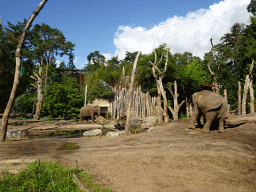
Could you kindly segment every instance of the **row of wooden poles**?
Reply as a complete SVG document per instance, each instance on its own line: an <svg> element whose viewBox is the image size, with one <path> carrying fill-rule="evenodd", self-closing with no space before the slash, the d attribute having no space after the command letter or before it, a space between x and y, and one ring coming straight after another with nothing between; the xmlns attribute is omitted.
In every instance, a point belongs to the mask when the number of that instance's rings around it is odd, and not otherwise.
<svg viewBox="0 0 256 192"><path fill-rule="evenodd" d="M137 88L133 93L131 96L132 98L132 102L131 109L132 107L131 114L131 118L133 117L144 118L150 116L154 116L156 107L157 101L156 97L151 97L148 92L144 94L141 90L141 87L137 87ZM118 119L127 114L125 114L127 109L129 96L128 95L128 90L119 86L119 90L118 92L115 88L114 90L116 94L115 95L114 101L110 103L110 108L112 119Z"/></svg>

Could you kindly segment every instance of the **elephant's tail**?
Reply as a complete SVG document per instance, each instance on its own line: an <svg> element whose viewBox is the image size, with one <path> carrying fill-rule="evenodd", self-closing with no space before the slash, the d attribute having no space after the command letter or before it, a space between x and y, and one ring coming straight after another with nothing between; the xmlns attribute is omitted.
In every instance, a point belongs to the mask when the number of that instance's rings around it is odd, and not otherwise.
<svg viewBox="0 0 256 192"><path fill-rule="evenodd" d="M217 118L221 118L222 116L227 110L228 105L224 103L224 105L223 103L218 114Z"/></svg>

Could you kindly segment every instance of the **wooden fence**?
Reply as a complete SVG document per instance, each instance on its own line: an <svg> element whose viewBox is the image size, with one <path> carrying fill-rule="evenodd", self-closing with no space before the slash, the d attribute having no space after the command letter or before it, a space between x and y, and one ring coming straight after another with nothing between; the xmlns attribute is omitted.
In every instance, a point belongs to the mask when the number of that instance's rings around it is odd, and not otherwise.
<svg viewBox="0 0 256 192"><path fill-rule="evenodd" d="M146 93L142 93L141 88L137 86L137 89L133 92L132 97L132 102L131 109L132 107L131 113L131 117L144 118L148 116L153 116L155 115L156 103L156 97L151 97L148 92ZM112 119L118 119L123 116L126 112L128 103L128 91L127 89L120 86L118 91L114 90L116 92L114 101L110 104L110 108L112 117Z"/></svg>

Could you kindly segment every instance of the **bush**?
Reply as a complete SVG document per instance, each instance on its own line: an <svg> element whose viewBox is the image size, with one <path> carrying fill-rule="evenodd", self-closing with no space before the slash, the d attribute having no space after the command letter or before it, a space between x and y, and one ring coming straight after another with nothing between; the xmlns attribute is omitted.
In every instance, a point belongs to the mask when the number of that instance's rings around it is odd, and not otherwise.
<svg viewBox="0 0 256 192"><path fill-rule="evenodd" d="M43 114L52 117L58 117L60 116L66 118L78 118L78 117L80 110L84 103L84 96L79 93L79 85L76 85L75 80L74 78L70 77L63 76L62 79L62 84L55 82L51 85L49 86L49 90L47 95L48 96L44 98L43 105Z"/></svg>
<svg viewBox="0 0 256 192"><path fill-rule="evenodd" d="M34 103L36 98L36 96L29 95L23 94L19 96L18 96L15 101L13 108L15 109L17 113L26 114L31 113L33 108Z"/></svg>

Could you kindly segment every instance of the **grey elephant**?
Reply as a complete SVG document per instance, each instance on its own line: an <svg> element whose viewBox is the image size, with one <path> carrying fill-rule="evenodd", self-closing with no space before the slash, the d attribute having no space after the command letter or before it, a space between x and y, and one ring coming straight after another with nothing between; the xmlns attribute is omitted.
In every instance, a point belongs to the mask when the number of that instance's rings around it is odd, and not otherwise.
<svg viewBox="0 0 256 192"><path fill-rule="evenodd" d="M86 117L90 116L92 121L94 120L94 116L96 112L99 118L100 114L100 106L98 105L89 104L87 105L82 107L80 111L80 121L78 122L81 122L84 117Z"/></svg>
<svg viewBox="0 0 256 192"><path fill-rule="evenodd" d="M193 105L193 109L191 123L189 127L190 128L194 129L195 127L195 122L197 121L199 127L201 127L200 119L202 114L204 117L204 123L205 121L202 131L205 132L210 132L210 127L212 123L216 117L219 122L219 127L218 131L221 133L225 132L224 129L224 121L226 117L227 119L227 109L228 105L225 99L219 94L212 91L206 90L203 91L194 93L192 97Z"/></svg>

